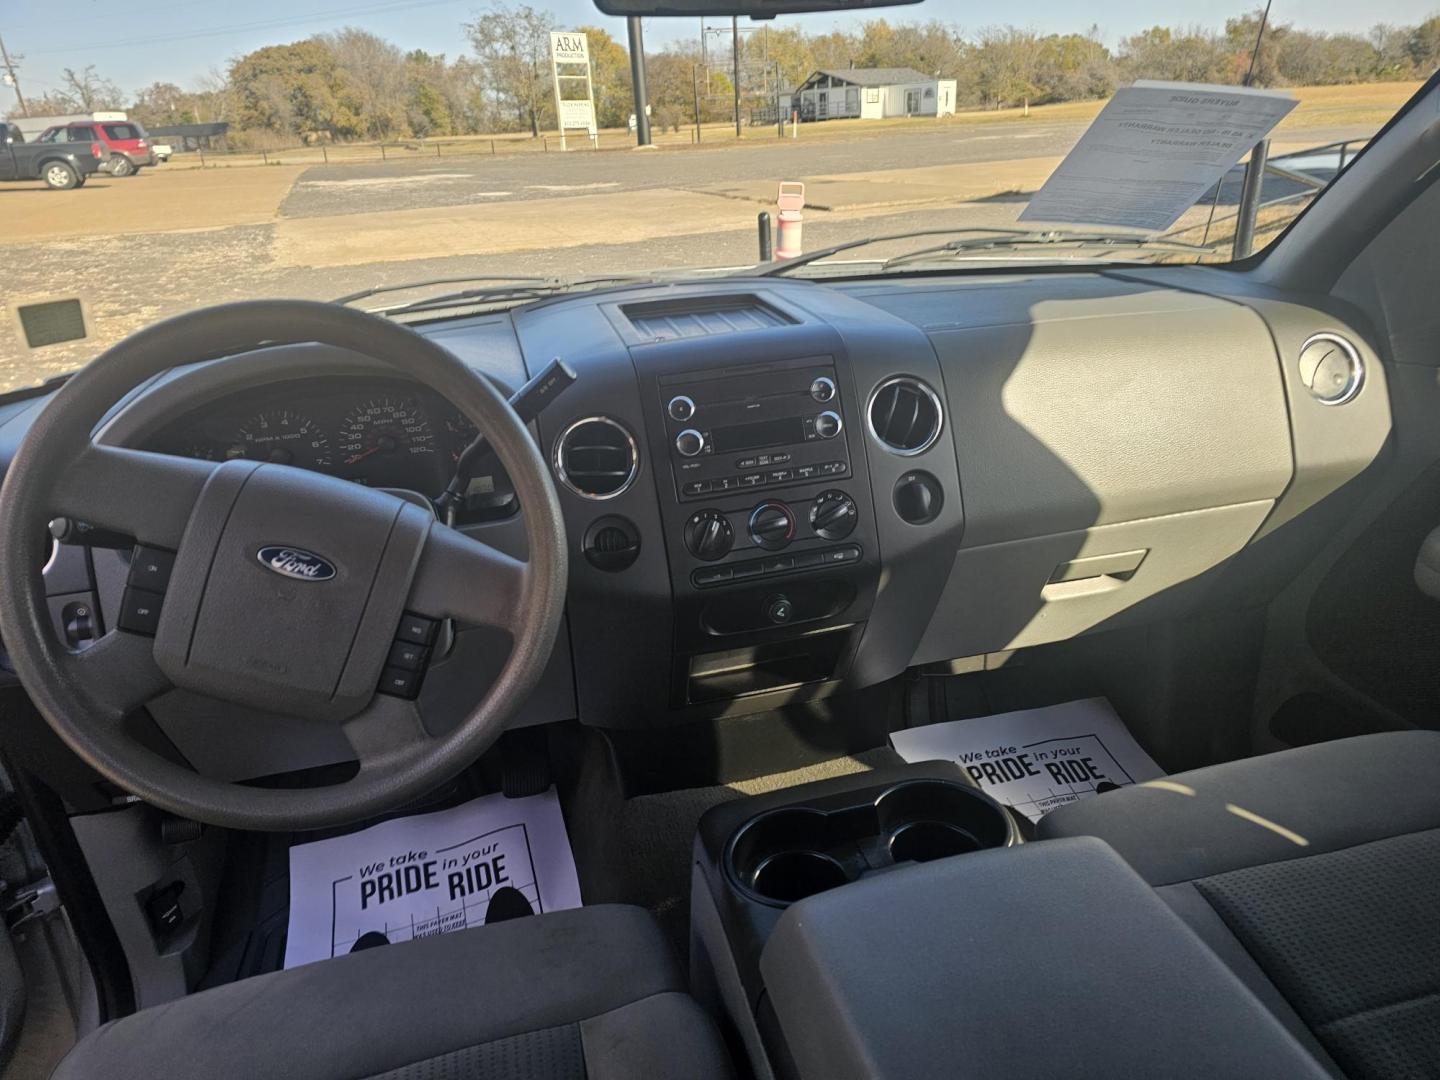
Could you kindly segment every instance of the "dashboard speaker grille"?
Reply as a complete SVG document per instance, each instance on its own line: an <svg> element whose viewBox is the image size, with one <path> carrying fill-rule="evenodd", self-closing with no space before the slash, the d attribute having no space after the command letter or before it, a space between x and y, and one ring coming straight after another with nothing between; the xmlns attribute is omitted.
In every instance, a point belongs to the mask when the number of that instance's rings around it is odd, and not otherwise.
<svg viewBox="0 0 1440 1080"><path fill-rule="evenodd" d="M598 416L578 420L565 429L557 440L555 450L555 470L562 483L576 494L593 499L606 499L620 494L633 483L639 465L637 444L627 429L610 417Z"/></svg>
<svg viewBox="0 0 1440 1080"><path fill-rule="evenodd" d="M927 383L912 377L896 377L883 382L873 393L867 413L870 429L876 439L894 453L909 456L921 453L933 445L940 433L943 422L943 411L939 397Z"/></svg>

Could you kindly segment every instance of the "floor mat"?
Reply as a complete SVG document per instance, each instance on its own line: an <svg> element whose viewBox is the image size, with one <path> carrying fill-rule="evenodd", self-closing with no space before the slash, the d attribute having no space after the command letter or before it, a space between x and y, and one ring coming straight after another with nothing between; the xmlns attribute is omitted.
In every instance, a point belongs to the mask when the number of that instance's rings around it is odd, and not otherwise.
<svg viewBox="0 0 1440 1080"><path fill-rule="evenodd" d="M458 930L513 916L581 906L574 860L554 789L540 795L514 799L491 794L447 810L392 819L355 833L291 847L289 855L290 909L284 967L293 967L375 944L391 943Z"/></svg>
<svg viewBox="0 0 1440 1080"><path fill-rule="evenodd" d="M1105 698L1091 698L1048 707L940 723L894 732L890 742L905 761L952 760L961 765L984 791L1034 822L1058 807L1116 787L1158 779L1166 775L1133 739Z"/></svg>

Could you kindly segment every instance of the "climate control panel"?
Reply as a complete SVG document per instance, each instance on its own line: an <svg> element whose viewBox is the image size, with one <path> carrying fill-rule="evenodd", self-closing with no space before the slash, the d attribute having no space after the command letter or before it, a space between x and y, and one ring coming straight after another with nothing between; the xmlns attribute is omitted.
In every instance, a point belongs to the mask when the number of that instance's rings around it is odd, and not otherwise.
<svg viewBox="0 0 1440 1080"><path fill-rule="evenodd" d="M683 525L684 548L697 560L718 565L694 569L690 576L691 583L700 589L759 576L840 566L859 561L864 551L859 543L838 544L854 535L860 518L856 501L841 489L825 489L812 498L787 501L769 498L753 505L729 510L709 506L691 513ZM720 563L732 554L736 558Z"/></svg>

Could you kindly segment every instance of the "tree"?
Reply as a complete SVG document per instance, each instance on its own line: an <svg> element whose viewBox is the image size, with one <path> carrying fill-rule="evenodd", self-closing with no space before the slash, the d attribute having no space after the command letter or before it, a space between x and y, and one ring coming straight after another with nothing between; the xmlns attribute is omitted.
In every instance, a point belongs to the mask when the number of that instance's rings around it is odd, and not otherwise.
<svg viewBox="0 0 1440 1080"><path fill-rule="evenodd" d="M292 44L265 47L233 61L228 79L238 99L238 118L242 127L311 138L315 136L350 137L360 135L365 128L358 91L342 69L325 41L314 38Z"/></svg>
<svg viewBox="0 0 1440 1080"><path fill-rule="evenodd" d="M124 100L123 95L115 83L98 75L94 65L89 65L78 73L69 67L62 70L63 93L78 107L73 111L86 112L122 109Z"/></svg>
<svg viewBox="0 0 1440 1080"><path fill-rule="evenodd" d="M1006 105L1022 104L1028 113L1030 101L1043 93L1036 80L1042 49L1041 39L1033 31L1007 27L989 27L982 31L974 54L982 99L991 102L997 109Z"/></svg>
<svg viewBox="0 0 1440 1080"><path fill-rule="evenodd" d="M173 83L157 82L137 92L133 103L128 110L131 117L147 127L169 124L196 123L198 118L191 99L195 97Z"/></svg>
<svg viewBox="0 0 1440 1080"><path fill-rule="evenodd" d="M381 140L409 135L407 104L409 93L404 56L398 47L365 30L349 27L317 38L329 49L346 92L353 101L363 135L367 138Z"/></svg>
<svg viewBox="0 0 1440 1080"><path fill-rule="evenodd" d="M479 63L484 70L488 87L500 109L513 115L517 127L528 124L533 138L539 136L542 114L549 99L549 34L556 26L555 15L524 4L514 7L499 1L477 16L475 21L464 26Z"/></svg>

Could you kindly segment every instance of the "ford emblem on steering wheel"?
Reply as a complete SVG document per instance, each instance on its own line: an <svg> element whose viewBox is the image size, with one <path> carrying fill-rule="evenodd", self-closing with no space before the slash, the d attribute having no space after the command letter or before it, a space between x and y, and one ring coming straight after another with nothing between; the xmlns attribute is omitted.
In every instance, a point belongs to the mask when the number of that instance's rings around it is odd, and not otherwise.
<svg viewBox="0 0 1440 1080"><path fill-rule="evenodd" d="M285 576L306 581L324 581L335 577L336 569L332 563L317 554L298 548L277 545L262 547L257 553L258 561L268 569Z"/></svg>

